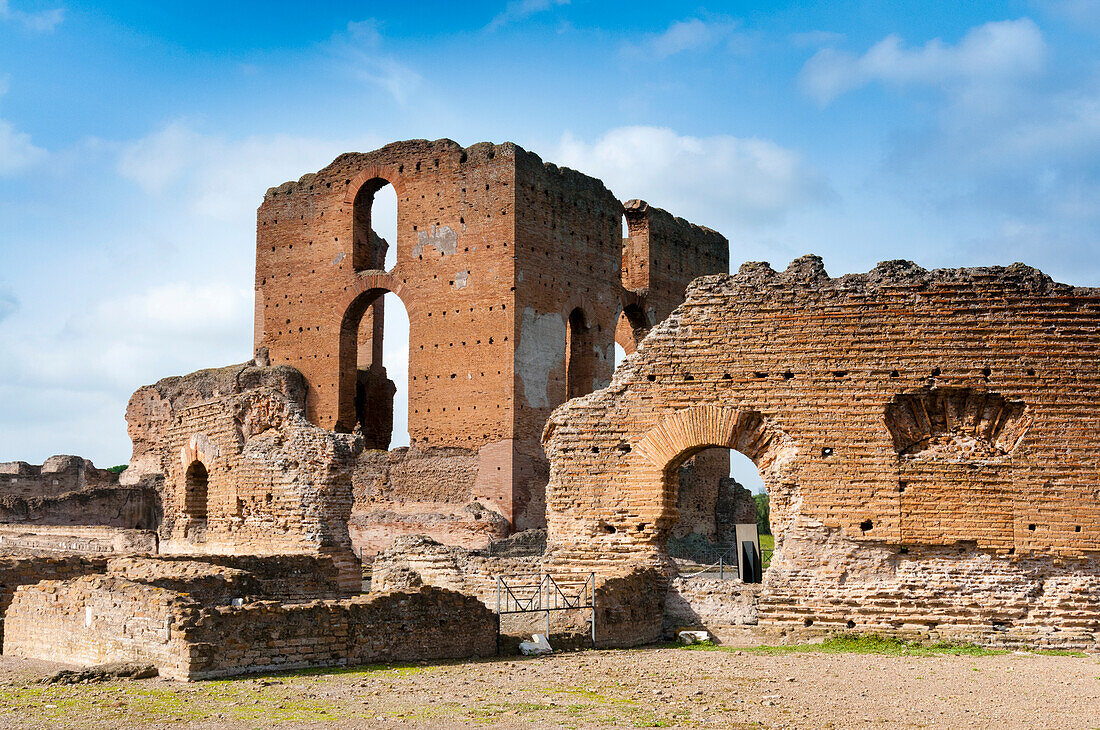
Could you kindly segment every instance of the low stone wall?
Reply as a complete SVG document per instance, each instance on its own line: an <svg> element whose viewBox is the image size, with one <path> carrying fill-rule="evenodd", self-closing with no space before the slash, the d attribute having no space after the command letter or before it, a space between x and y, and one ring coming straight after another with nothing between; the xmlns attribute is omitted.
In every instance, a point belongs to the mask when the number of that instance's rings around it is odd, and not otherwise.
<svg viewBox="0 0 1100 730"><path fill-rule="evenodd" d="M340 600L287 603L260 601L237 606L205 607L188 594L109 574L66 581L47 581L19 588L8 612L8 630L4 640L4 654L88 665L112 661L141 661L155 664L163 676L187 680L306 667L358 665L366 663L487 656L496 652L497 617L471 597L431 587Z"/></svg>
<svg viewBox="0 0 1100 730"><path fill-rule="evenodd" d="M453 592L425 586L414 592L392 592L343 600L299 604L257 603L238 608L222 607L203 613L202 618L185 629L190 646L190 679L315 666L338 666L429 659L453 659L488 656L496 653L497 617L474 598Z"/></svg>
<svg viewBox="0 0 1100 730"><path fill-rule="evenodd" d="M298 554L267 556L241 555L204 555L158 555L154 562L169 564L177 562L189 563L193 561L247 572L255 579L262 595L268 599L282 601L323 600L337 598L344 594L341 584L341 572L334 560L328 557Z"/></svg>
<svg viewBox="0 0 1100 730"><path fill-rule="evenodd" d="M0 557L0 639L4 629L4 618L13 598L15 591L21 586L51 579L66 579L96 573L103 573L106 569L107 559L71 555L62 557L21 556L17 557L11 556Z"/></svg>
<svg viewBox="0 0 1100 730"><path fill-rule="evenodd" d="M706 629L721 643L751 642L754 637L754 627L758 623L757 598L760 591L760 584L745 584L740 581L698 577L689 579L677 577L671 581L665 602L663 621L665 637L672 638L678 631Z"/></svg>
<svg viewBox="0 0 1100 730"><path fill-rule="evenodd" d="M152 554L157 552L159 542L154 531L95 526L19 525L0 525L0 548L23 551L46 551L95 555L124 554Z"/></svg>
<svg viewBox="0 0 1100 730"><path fill-rule="evenodd" d="M6 614L3 653L8 655L84 665L121 661L154 663L165 677L186 678L189 670L185 637L179 630L181 617L193 601L184 595L158 587L128 581L118 576L93 575L66 581L44 581L18 588Z"/></svg>
<svg viewBox="0 0 1100 730"><path fill-rule="evenodd" d="M662 630L661 620L667 581L658 571L648 567L640 567L624 573L599 573L600 566L561 562L547 554L512 557L490 557L484 552L443 545L424 536L398 539L389 550L376 557L371 590L387 590L421 583L457 591L475 597L490 610L496 611L498 575L513 586L537 584L542 574L548 573L564 586L574 587L588 578L590 569L596 573L596 645L606 647L635 646L660 640ZM567 644L590 635L589 609L552 612L551 634L568 634ZM501 633L513 636L545 631L545 612L502 616Z"/></svg>

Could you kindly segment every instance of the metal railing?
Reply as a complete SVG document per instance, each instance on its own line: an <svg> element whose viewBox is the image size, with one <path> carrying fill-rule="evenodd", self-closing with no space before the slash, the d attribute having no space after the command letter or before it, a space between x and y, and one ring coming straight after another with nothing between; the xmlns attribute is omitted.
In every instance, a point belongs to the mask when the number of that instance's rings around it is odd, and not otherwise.
<svg viewBox="0 0 1100 730"><path fill-rule="evenodd" d="M703 576L712 576L716 574L719 579L736 579L740 578L738 551L734 545L720 545L712 543L673 539L669 541L667 548L668 556L685 568L692 569L687 563L697 565L698 569L688 573L681 574L681 578L688 579ZM761 568L766 570L770 564L774 550L761 548L760 553Z"/></svg>
<svg viewBox="0 0 1100 730"><path fill-rule="evenodd" d="M592 572L581 582L564 579L559 581L549 574L542 574L535 583L511 584L501 575L496 576L496 603L498 616L513 614L546 612L546 635L548 640L550 633L550 615L552 611L589 609L590 613L590 631L592 643L595 647L595 573ZM498 647L500 629L498 621Z"/></svg>

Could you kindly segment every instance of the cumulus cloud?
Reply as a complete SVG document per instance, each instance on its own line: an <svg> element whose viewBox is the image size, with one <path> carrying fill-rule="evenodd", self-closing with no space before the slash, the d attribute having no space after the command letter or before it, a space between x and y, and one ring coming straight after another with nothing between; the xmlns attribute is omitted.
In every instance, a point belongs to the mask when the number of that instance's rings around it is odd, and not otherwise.
<svg viewBox="0 0 1100 730"><path fill-rule="evenodd" d="M11 7L9 0L0 0L0 20L15 22L34 32L50 32L64 20L64 8L51 9L35 12L28 12L16 9Z"/></svg>
<svg viewBox="0 0 1100 730"><path fill-rule="evenodd" d="M739 50L743 45L743 40L737 33L737 23L727 20L717 20L705 21L696 17L672 22L663 32L649 35L640 42L623 44L624 53L660 60L688 51L709 50L724 43L732 50Z"/></svg>
<svg viewBox="0 0 1100 730"><path fill-rule="evenodd" d="M184 281L152 286L140 291L107 298L91 304L88 311L75 313L59 330L37 334L7 344L8 356L0 370L4 381L32 388L58 388L93 391L119 389L121 394L155 374L160 377L176 373L182 352L196 348L210 358L203 366L217 366L244 360L251 353L247 338L251 330L253 295L248 281L237 285L195 283Z"/></svg>
<svg viewBox="0 0 1100 730"><path fill-rule="evenodd" d="M805 163L799 153L768 140L728 136L696 137L679 135L670 129L637 126L613 129L594 142L586 142L567 134L559 143L558 158L562 163L600 178L622 199L639 198L700 223L716 226L719 222L753 226L777 222L793 209L827 200L835 195L823 177Z"/></svg>
<svg viewBox="0 0 1100 730"><path fill-rule="evenodd" d="M369 138L354 140L329 140L281 135L262 135L233 139L199 133L186 121L178 120L145 137L123 145L118 157L117 170L122 176L135 182L150 195L162 195L179 190L194 214L225 220L252 216L266 188L281 181L299 177L303 172L321 168L342 152L354 149L372 149L380 145L380 140Z"/></svg>
<svg viewBox="0 0 1100 730"><path fill-rule="evenodd" d="M1038 74L1045 67L1047 48L1040 29L1032 20L1025 18L1018 20L992 22L973 28L956 45L949 45L937 38L918 48L909 48L898 35L890 35L877 43L860 56L831 48L820 49L804 66L798 79L803 92L824 105L845 93L876 82L899 86L918 85L935 86L962 85L967 87L998 82L1013 82Z"/></svg>
<svg viewBox="0 0 1100 730"><path fill-rule="evenodd" d="M10 176L23 171L43 159L46 155L46 151L34 145L29 134L19 131L8 121L0 118L0 176ZM0 77L0 98L8 91L8 81L6 77Z"/></svg>
<svg viewBox="0 0 1100 730"><path fill-rule="evenodd" d="M486 27L487 30L494 30L510 23L521 21L533 15L561 6L568 5L571 0L514 0L506 5L503 11L494 17Z"/></svg>

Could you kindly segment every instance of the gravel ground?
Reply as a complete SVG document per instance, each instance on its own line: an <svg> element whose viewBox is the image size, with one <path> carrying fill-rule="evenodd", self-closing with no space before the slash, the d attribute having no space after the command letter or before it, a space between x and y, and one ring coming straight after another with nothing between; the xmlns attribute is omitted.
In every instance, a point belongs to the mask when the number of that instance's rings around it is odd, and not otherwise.
<svg viewBox="0 0 1100 730"><path fill-rule="evenodd" d="M674 647L565 653L541 658L367 668L264 676L188 684L163 680L121 681L69 687L37 685L32 680L58 667L0 657L0 727L42 728L193 727L204 728L337 727L450 727L469 725L498 728L681 727L873 728L1100 728L1100 657L1005 654L989 656L902 656L806 652L779 655L725 650L689 651Z"/></svg>

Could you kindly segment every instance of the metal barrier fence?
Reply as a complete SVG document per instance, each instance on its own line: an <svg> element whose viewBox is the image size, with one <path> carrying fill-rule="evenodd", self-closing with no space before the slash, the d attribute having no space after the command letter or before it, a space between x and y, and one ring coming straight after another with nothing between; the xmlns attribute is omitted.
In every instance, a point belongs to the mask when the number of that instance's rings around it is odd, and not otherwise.
<svg viewBox="0 0 1100 730"><path fill-rule="evenodd" d="M703 576L713 577L715 573L719 579L738 579L740 575L738 564L738 551L734 545L718 545L707 543L670 540L667 549L669 557L678 562L690 562L700 567L694 572L680 575L685 579ZM761 548L759 556L762 570L769 567L774 550Z"/></svg>
<svg viewBox="0 0 1100 730"><path fill-rule="evenodd" d="M542 574L537 582L518 584L509 583L503 576L496 576L496 602L498 615L546 612L546 635L548 640L550 633L550 615L552 611L589 609L590 613L590 629L592 643L595 647L595 572L588 574L582 583L565 579L559 581L549 574ZM498 647L499 645L499 622L498 624Z"/></svg>

